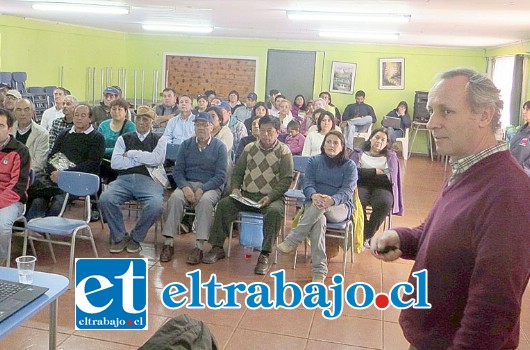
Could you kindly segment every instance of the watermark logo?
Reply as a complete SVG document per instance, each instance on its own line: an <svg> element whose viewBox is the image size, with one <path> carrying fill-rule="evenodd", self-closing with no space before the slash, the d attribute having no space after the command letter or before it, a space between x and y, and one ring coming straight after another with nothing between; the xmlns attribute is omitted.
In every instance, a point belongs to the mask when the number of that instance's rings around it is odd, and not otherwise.
<svg viewBox="0 0 530 350"><path fill-rule="evenodd" d="M416 284L406 282L398 283L391 287L388 293L376 293L375 289L368 283L361 282L345 285L343 275L335 274L332 279L333 284L327 285L320 283L310 283L302 287L296 283L285 281L285 270L279 270L271 273L273 280L272 286L262 282L255 282L248 284L241 282L226 284L218 283L216 274L212 274L207 282L203 282L201 270L196 270L186 273L189 280L189 287L182 283L178 282L171 283L165 286L161 294L161 301L167 309L178 309L184 307L191 309L238 309L244 305L249 309L295 309L301 306L307 309L320 309L324 319L336 319L341 315L346 305L353 309L365 309L373 306L380 310L384 310L389 307L400 309L412 308L419 309L430 309L431 305L428 301L428 273L426 269L412 273Z"/></svg>
<svg viewBox="0 0 530 350"><path fill-rule="evenodd" d="M75 330L142 330L147 329L148 321L147 259L102 259L85 258L76 260L75 293L75 303L76 307L75 314Z"/></svg>

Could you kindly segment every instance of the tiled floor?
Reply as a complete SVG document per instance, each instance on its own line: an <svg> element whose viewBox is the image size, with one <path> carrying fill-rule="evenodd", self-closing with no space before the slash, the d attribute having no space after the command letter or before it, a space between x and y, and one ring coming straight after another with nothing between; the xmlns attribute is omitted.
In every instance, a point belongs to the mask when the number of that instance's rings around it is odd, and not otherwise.
<svg viewBox="0 0 530 350"><path fill-rule="evenodd" d="M293 310L251 310L244 308L237 310L184 310L174 311L166 309L159 300L161 289L170 282L182 282L189 285L184 273L196 269L184 263L188 253L193 246L194 234L187 234L176 238L176 258L173 262L160 264L151 247L145 247L141 254L149 258L149 331L74 331L74 294L71 289L59 299L58 340L59 349L135 349L142 345L165 321L181 313L188 313L191 317L205 321L222 349L305 349L309 350L324 349L407 349L408 345L404 339L397 321L399 313L391 308L381 312L374 308L358 311L346 307L341 317L334 321L327 320L317 311L300 308ZM421 157L412 157L403 169L403 177L405 204L405 217L393 217L394 226L419 224L425 216L440 188L444 175L443 163L431 161ZM345 285L361 281L371 284L376 290L387 291L394 283L406 280L412 264L406 260L383 264L364 252L356 256L355 264L348 264ZM199 265L203 272L203 278L209 278L210 273L216 273L219 281L224 283L235 281L272 283L271 276L255 276L253 270L257 255L251 262L244 260L241 249L235 242L232 257L211 265ZM47 349L48 312L45 310L0 341L0 349ZM287 279L303 285L309 282L311 275L309 265L301 258L296 270L292 270L292 256L280 256L279 261L271 270L285 268ZM67 274L67 251L57 247L58 263L53 265L45 246L39 246L37 270ZM519 349L530 350L530 291L527 290L524 300L521 324L521 340ZM92 227L95 233L100 256L109 257L108 228L102 231L99 223L93 223ZM90 246L82 241L78 246L79 256L90 257ZM341 272L342 263L336 258L330 265L330 275ZM129 224L134 223L134 213L129 220ZM152 234L145 242L152 242Z"/></svg>

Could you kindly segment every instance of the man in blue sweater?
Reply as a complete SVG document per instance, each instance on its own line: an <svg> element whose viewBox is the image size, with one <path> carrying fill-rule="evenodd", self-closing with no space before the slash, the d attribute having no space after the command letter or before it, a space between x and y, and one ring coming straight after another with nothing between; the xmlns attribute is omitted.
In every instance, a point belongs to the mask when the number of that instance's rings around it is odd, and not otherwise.
<svg viewBox="0 0 530 350"><path fill-rule="evenodd" d="M214 208L221 197L222 191L225 183L227 167L227 150L225 144L218 139L212 137L213 124L212 115L201 111L195 118L195 136L184 141L180 146L175 163L173 174L177 187L169 199L167 217L164 227L163 234L166 238L160 257L161 262L171 261L174 253L173 240L174 235L183 218L185 207L194 207L196 218L196 245L188 257L187 263L194 265L200 263L203 257L203 244L209 238L209 234L213 221Z"/></svg>

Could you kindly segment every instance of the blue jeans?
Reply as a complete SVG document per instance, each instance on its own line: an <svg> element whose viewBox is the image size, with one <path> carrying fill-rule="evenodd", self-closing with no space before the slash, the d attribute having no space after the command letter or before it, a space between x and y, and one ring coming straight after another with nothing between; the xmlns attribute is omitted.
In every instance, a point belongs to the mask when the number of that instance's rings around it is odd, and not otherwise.
<svg viewBox="0 0 530 350"><path fill-rule="evenodd" d="M123 219L122 209L121 207L125 202L133 200L140 202L143 206L138 220L134 228L131 233L131 238L137 242L143 242L150 228L160 216L163 211L163 188L150 177L142 174L128 174L119 176L116 180L110 183L106 191L103 192L99 202L102 213L108 224L110 231L112 242L121 242L126 234L126 230Z"/></svg>
<svg viewBox="0 0 530 350"><path fill-rule="evenodd" d="M28 221L34 218L40 218L50 216L58 216L62 208L65 198L66 194L62 193L64 194L59 194L52 197L44 198L46 197L38 197L33 199L27 212L25 215Z"/></svg>
<svg viewBox="0 0 530 350"><path fill-rule="evenodd" d="M16 202L6 207L0 209L0 259L4 259L8 258L7 253L9 246L11 243L12 227L14 222L19 216L23 214L24 209L24 205L20 202Z"/></svg>

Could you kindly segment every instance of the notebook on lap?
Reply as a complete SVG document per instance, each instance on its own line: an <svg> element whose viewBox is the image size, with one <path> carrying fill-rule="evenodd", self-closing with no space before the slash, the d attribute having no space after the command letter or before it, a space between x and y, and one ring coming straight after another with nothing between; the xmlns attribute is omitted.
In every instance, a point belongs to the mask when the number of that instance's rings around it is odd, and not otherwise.
<svg viewBox="0 0 530 350"><path fill-rule="evenodd" d="M0 322L1 322L40 296L48 291L48 288L8 281L0 279Z"/></svg>

